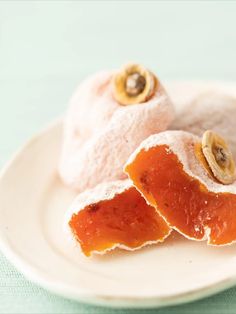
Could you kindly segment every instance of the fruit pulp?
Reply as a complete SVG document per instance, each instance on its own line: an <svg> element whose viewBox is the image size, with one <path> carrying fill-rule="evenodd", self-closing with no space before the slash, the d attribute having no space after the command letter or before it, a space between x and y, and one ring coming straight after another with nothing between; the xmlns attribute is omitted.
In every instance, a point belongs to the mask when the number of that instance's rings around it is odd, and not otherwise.
<svg viewBox="0 0 236 314"><path fill-rule="evenodd" d="M119 245L130 249L134 249L144 245L145 243L162 241L169 233L170 229L168 225L160 215L156 211L154 207L147 205L146 201L134 187L132 187L120 193L115 195L112 199L104 200L91 204L80 210L77 214L73 214L69 222L69 225L76 239L78 240L85 255L88 256L93 252L102 252Z"/></svg>
<svg viewBox="0 0 236 314"><path fill-rule="evenodd" d="M127 165L125 170L128 174L137 188L144 196L149 203L154 206L170 225L188 237L199 240L202 240L207 233L209 240L209 244L219 245L231 243L236 240L236 195L229 193L217 193L211 192L198 180L192 177L185 172L182 164L179 160L176 154L171 151L167 145L159 145L139 152L131 163Z"/></svg>

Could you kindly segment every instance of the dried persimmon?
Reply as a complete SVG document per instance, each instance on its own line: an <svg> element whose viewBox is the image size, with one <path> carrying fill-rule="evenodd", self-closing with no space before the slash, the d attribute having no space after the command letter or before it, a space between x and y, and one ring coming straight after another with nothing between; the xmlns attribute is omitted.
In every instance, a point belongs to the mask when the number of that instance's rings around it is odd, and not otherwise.
<svg viewBox="0 0 236 314"><path fill-rule="evenodd" d="M81 192L103 182L116 180L125 179L126 177L122 170L123 165L132 152L144 139L152 134L166 130L174 118L174 109L171 101L165 90L159 80L152 73L141 66L135 65L130 65L119 71L108 71L97 74L89 78L81 84L70 102L69 110L65 117L62 150L59 165L59 172L64 183ZM120 82L125 82L125 88Z"/></svg>
<svg viewBox="0 0 236 314"><path fill-rule="evenodd" d="M150 205L154 206L170 225L187 237L192 239L199 240L207 239L209 244L218 245L222 245L231 243L236 240L236 192L235 169L231 154L225 142L221 142L218 136L213 134L215 140L211 142L212 155L206 154L201 143L201 139L193 134L181 131L168 131L155 135L151 136L142 143L130 157L125 167L126 172L132 180L135 186L142 194ZM227 181L224 183L218 181L226 175ZM217 165L223 170L223 174L217 169ZM209 157L215 165L209 164ZM217 171L220 177L216 176L215 171Z"/></svg>

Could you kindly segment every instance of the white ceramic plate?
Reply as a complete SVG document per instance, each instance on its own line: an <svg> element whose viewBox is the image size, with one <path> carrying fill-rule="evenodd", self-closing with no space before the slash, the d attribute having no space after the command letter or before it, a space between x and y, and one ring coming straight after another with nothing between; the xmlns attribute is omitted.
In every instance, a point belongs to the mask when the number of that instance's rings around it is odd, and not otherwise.
<svg viewBox="0 0 236 314"><path fill-rule="evenodd" d="M63 215L74 196L73 192L67 189L59 180L56 170L57 162L60 151L62 122L58 121L28 142L4 169L0 177L0 246L2 250L9 259L26 277L53 292L66 297L90 303L120 307L147 307L160 306L185 302L214 293L232 285L236 282L236 245L218 248L214 247L207 247L205 242L188 241L175 233L161 245L151 246L135 252L114 251L105 256L87 258L82 255L79 248L63 231ZM236 90L236 86L232 84L175 83L167 85L171 96L176 100L177 104L183 103L201 90L211 88L223 88L231 93Z"/></svg>

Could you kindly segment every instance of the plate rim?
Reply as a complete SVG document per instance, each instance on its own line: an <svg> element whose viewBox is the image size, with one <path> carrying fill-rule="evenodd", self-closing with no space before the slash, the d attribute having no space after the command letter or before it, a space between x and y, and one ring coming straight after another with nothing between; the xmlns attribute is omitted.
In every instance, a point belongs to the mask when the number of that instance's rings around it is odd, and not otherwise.
<svg viewBox="0 0 236 314"><path fill-rule="evenodd" d="M79 289L73 292L72 289L65 284L56 282L56 284L51 280L47 279L44 272L40 272L36 267L30 265L29 261L23 259L12 249L10 244L0 229L0 249L10 263L19 271L23 274L26 279L40 287L45 289L49 292L68 299L75 301L97 306L101 306L113 308L135 308L133 309L158 308L187 303L211 296L232 287L236 284L236 275L222 280L216 283L208 285L204 287L187 292L172 295L165 297L154 297L156 296L139 298L122 296L114 297L89 293Z"/></svg>

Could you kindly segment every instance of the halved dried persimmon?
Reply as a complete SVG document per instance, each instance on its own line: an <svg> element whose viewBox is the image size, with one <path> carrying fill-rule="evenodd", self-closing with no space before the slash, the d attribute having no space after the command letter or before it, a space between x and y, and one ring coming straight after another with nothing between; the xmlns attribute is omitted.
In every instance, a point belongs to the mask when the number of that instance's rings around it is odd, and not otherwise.
<svg viewBox="0 0 236 314"><path fill-rule="evenodd" d="M220 183L213 173L208 172L211 166L205 158L204 154L199 147L201 140L199 137L183 131L169 131L151 136L141 144L137 150L132 154L125 167L126 172L132 180L137 189L140 191L150 205L154 206L170 225L187 237L196 240L201 240L208 239L208 244L218 245L222 245L231 243L236 240L236 182L227 185ZM222 167L228 166L233 178L234 174L230 163L223 163ZM225 157L230 156L226 154Z"/></svg>
<svg viewBox="0 0 236 314"><path fill-rule="evenodd" d="M92 190L88 190L78 196L67 214L67 221L74 236L79 243L84 254L89 257L93 253L104 253L109 250L119 247L128 250L134 250L149 244L161 242L168 236L171 230L165 221L156 211L154 207L147 205L144 199L138 191L134 188L129 180L124 180L101 184Z"/></svg>

